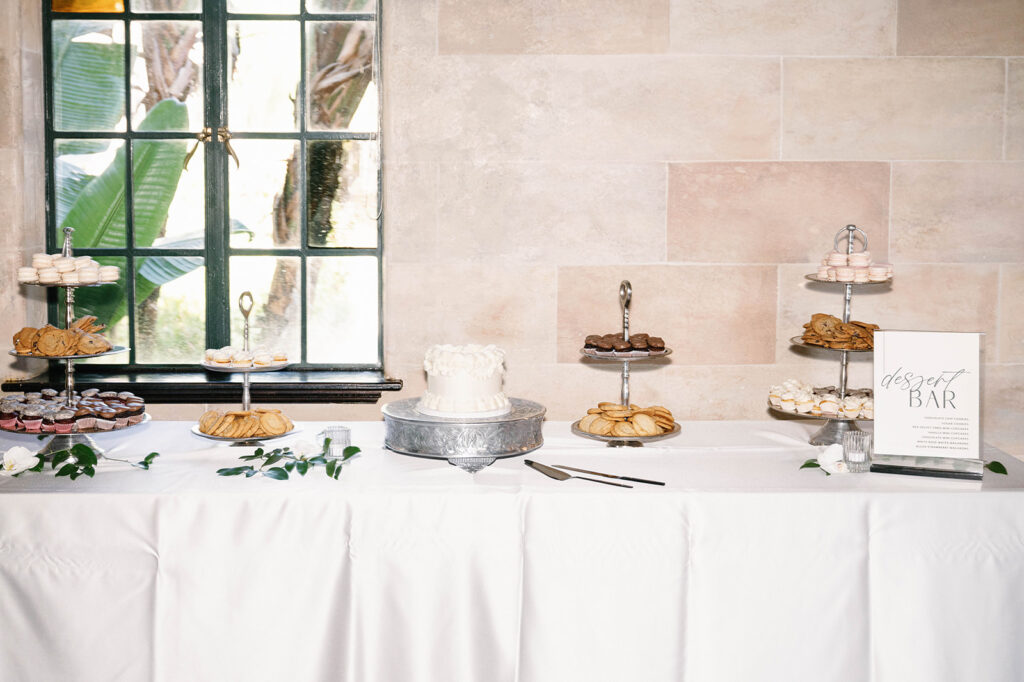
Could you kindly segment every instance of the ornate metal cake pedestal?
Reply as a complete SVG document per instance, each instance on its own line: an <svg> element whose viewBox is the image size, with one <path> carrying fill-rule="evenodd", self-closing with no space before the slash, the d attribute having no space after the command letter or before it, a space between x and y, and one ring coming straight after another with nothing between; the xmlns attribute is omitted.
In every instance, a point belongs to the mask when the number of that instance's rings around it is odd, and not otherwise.
<svg viewBox="0 0 1024 682"><path fill-rule="evenodd" d="M539 448L543 444L542 424L546 410L542 405L527 400L511 398L512 411L500 416L476 418L444 418L425 415L415 409L419 399L414 398L388 403L382 408L385 424L385 447L399 454L444 460L472 474L493 463L495 459L523 455Z"/></svg>

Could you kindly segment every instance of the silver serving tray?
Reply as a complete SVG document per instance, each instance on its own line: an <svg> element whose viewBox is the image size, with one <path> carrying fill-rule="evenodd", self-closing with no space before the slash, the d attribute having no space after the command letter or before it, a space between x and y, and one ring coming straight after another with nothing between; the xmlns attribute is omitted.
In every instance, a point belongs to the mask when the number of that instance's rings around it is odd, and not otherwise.
<svg viewBox="0 0 1024 682"><path fill-rule="evenodd" d="M204 369L212 371L228 373L253 373L278 371L288 366L290 362L286 361L281 363L277 363L270 365L243 367L234 367L230 365L210 364L203 362L200 363Z"/></svg>
<svg viewBox="0 0 1024 682"><path fill-rule="evenodd" d="M21 357L37 359L47 359L54 360L73 359L71 360L93 358L122 353L129 351L129 347L123 346L114 346L111 350L95 354L87 354L67 355L57 356L39 355L28 353L18 353L15 349L9 350L9 355L17 357Z"/></svg>
<svg viewBox="0 0 1024 682"><path fill-rule="evenodd" d="M849 285L857 286L880 285L891 284L893 280L892 276L882 281L859 282L831 280L821 278L816 274L806 274L805 278L816 283Z"/></svg>
<svg viewBox="0 0 1024 682"><path fill-rule="evenodd" d="M411 398L390 403L381 407L385 425L385 447L398 454L444 460L471 471L478 470L495 459L523 455L543 446L542 425L546 409L538 403L516 398L509 399L513 407L507 414L491 417L476 417L444 418L425 415L415 409L420 398ZM476 459L471 468L461 460Z"/></svg>
<svg viewBox="0 0 1024 682"><path fill-rule="evenodd" d="M790 339L790 344L797 346L831 352L864 352L873 353L873 348L865 349L852 349L830 348L806 343L802 340L802 336L795 336Z"/></svg>
<svg viewBox="0 0 1024 682"><path fill-rule="evenodd" d="M627 352L605 351L594 351L584 348L580 350L581 355L589 359L618 362L627 361L640 361L657 359L671 354L672 350L669 347L662 351L651 352L649 351L631 351Z"/></svg>
<svg viewBox="0 0 1024 682"><path fill-rule="evenodd" d="M118 428L113 428L105 430L97 428L76 431L66 434L58 434L54 432L48 432L34 431L30 432L23 429L17 430L0 429L0 433L9 433L36 436L74 436L78 434L86 435L90 435L110 433L119 433L148 423L153 417L147 412L143 414L143 420L135 424L131 424Z"/></svg>
<svg viewBox="0 0 1024 682"><path fill-rule="evenodd" d="M809 413L803 413L785 410L778 408L768 403L767 407L773 413L802 419L844 421L857 422L871 422L874 420L860 417L853 418L836 415L823 415L825 414L816 415Z"/></svg>
<svg viewBox="0 0 1024 682"><path fill-rule="evenodd" d="M198 425L192 425L191 432L195 435L209 440L232 443L232 444L245 445L250 444L257 445L264 441L274 440L286 437L294 434L302 430L296 427L285 433L279 435L265 436L255 436L243 438L238 438L222 437L206 434L200 431Z"/></svg>
<svg viewBox="0 0 1024 682"><path fill-rule="evenodd" d="M647 443L661 441L678 435L681 429L679 422L675 422L672 429L665 433L653 436L631 436L627 437L619 436L605 436L589 433L578 428L580 421L578 420L571 425L571 432L578 436L607 443L611 446L639 446Z"/></svg>

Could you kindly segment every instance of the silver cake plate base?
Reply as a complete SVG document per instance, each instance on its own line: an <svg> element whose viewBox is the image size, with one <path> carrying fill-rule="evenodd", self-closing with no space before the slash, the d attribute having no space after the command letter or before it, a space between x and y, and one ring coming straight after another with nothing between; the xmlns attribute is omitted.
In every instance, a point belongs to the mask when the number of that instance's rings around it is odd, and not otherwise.
<svg viewBox="0 0 1024 682"><path fill-rule="evenodd" d="M546 409L541 405L531 401L515 398L510 399L512 409L503 415L488 417L475 417L445 418L427 415L415 410L420 398L414 398L388 403L382 409L385 425L385 447L398 454L442 460L473 474L493 463L496 459L524 455L543 446L542 425Z"/></svg>

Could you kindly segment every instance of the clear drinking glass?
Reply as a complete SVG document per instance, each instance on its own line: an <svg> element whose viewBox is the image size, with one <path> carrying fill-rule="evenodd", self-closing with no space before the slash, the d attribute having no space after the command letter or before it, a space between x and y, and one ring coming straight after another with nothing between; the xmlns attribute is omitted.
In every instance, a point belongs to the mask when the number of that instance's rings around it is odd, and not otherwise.
<svg viewBox="0 0 1024 682"><path fill-rule="evenodd" d="M351 435L349 427L339 426L327 426L319 435L322 443L326 438L330 440L327 456L333 458L342 458L344 449L351 445Z"/></svg>
<svg viewBox="0 0 1024 682"><path fill-rule="evenodd" d="M872 443L872 434L861 431L851 431L843 434L843 458L850 473L861 473L869 471L870 466Z"/></svg>

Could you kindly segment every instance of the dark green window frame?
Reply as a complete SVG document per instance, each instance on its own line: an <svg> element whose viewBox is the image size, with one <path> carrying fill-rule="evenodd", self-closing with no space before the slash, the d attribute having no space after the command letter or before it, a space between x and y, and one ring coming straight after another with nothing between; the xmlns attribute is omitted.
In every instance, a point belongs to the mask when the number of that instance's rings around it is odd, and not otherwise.
<svg viewBox="0 0 1024 682"><path fill-rule="evenodd" d="M46 187L46 251L54 252L60 249L55 210L54 144L56 139L120 139L126 149L126 248L76 249L76 255L123 256L126 260L129 338L135 339L135 295L132 277L136 256L202 256L206 264L206 347L227 346L230 338L230 311L228 267L230 256L300 256L301 268L301 337L302 361L281 372L255 375L251 396L258 401L322 403L376 402L384 391L400 391L403 382L383 375L382 153L377 168L377 237L376 248L310 247L307 238L307 210L301 211L299 248L233 249L229 246L227 199L229 154L224 144L214 141L205 144L206 225L204 249L133 248L132 173L132 141L147 139L195 140L199 131L154 133L131 130L130 26L133 21L202 21L204 40L204 126L215 130L227 126L227 63L226 27L229 20L299 20L300 28L299 131L287 133L232 133L233 139L296 140L301 150L302 183L306 182L307 142L319 140L379 140L380 128L374 133L306 131L306 21L371 21L375 23L374 60L380 74L381 4L378 0L375 12L307 13L305 0L300 0L299 14L255 14L227 13L225 0L203 0L201 13L132 12L131 0L124 0L125 12L54 12L49 0L42 2L43 32ZM125 26L125 108L128 124L123 132L67 132L54 130L52 22L60 19L122 21ZM348 257L374 255L377 265L377 362L370 364L321 365L305 362L307 350L306 274L308 256ZM138 365L133 350L126 365L82 365L77 372L79 384L103 385L116 390L132 389L156 403L237 402L241 392L239 375L205 373L196 365ZM7 382L3 390L34 390L57 383L62 370L55 362L45 376ZM49 318L56 322L58 310L57 290L49 289L48 294ZM383 89L378 79L378 106L383 107Z"/></svg>

